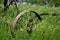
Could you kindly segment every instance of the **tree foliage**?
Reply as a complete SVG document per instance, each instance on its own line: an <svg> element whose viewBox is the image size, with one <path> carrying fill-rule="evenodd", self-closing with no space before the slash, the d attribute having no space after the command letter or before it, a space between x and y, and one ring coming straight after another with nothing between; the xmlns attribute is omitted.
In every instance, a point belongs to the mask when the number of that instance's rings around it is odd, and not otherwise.
<svg viewBox="0 0 60 40"><path fill-rule="evenodd" d="M48 3L48 4L53 6L60 5L60 0L25 0L29 3L33 3L42 4L43 5Z"/></svg>
<svg viewBox="0 0 60 40"><path fill-rule="evenodd" d="M0 4L3 4L4 2L4 0L0 0Z"/></svg>

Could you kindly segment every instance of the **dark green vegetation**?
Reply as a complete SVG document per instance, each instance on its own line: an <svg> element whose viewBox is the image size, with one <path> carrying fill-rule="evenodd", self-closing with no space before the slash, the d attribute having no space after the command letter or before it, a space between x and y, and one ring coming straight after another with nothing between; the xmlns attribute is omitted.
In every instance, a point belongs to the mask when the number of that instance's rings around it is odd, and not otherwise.
<svg viewBox="0 0 60 40"><path fill-rule="evenodd" d="M12 22L16 16L17 15L14 5L9 7L10 8L6 11L8 12L3 12L5 13L1 12L3 8L1 4L0 7L0 15L1 13L0 18L0 40L60 40L60 16L50 16L52 15L48 16L41 16L42 20L43 21L40 21L36 18L33 23L34 23L32 27L33 27L33 31L30 37L26 31L26 27L27 23L30 18L34 18L35 15L32 13L30 15L30 12L26 14L23 15L18 21L15 27L15 38L12 38L11 35L10 31L11 33L10 27ZM34 6L22 5L23 6L18 6L20 12L24 10L31 9L29 10L33 10L40 14L41 13L45 13L52 14L53 13L60 14L60 7L49 7L43 6L45 7L41 6L37 5L38 6ZM31 25L30 24L30 26L31 26Z"/></svg>
<svg viewBox="0 0 60 40"><path fill-rule="evenodd" d="M34 4L32 3L35 3L41 5L53 6L60 6L60 0L31 0L33 1L29 0L26 0L26 2Z"/></svg>
<svg viewBox="0 0 60 40"><path fill-rule="evenodd" d="M3 4L4 2L4 0L0 0L0 4Z"/></svg>

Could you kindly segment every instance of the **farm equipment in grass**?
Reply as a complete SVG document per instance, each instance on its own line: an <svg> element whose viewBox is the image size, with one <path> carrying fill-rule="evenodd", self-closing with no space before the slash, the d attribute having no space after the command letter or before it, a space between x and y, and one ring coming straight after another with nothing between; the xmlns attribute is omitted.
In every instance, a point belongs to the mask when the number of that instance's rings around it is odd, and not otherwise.
<svg viewBox="0 0 60 40"><path fill-rule="evenodd" d="M51 14L46 13L38 14L37 12L29 10L30 9L26 10L25 10L19 13L18 8L16 2L16 0L15 1L14 6L15 4L16 10L18 15L16 17L13 21L11 27L11 33L13 38L14 36L14 29L17 22L19 18L20 18L25 14L29 12L33 12L35 15L36 16L28 20L27 27L26 26L27 32L29 35L32 33L32 26L29 26L33 24L31 23L36 19L34 18L38 18L41 22L42 20L41 16L49 15L48 16L50 15L55 16L56 16L60 15L60 14L55 14L57 13ZM12 0L9 5L5 5L3 10L4 12L7 8L8 7L14 2Z"/></svg>
<svg viewBox="0 0 60 40"><path fill-rule="evenodd" d="M13 36L14 38L14 29L17 22L19 18L23 17L21 16L23 15L27 12L32 12L36 15L33 19L36 17L41 21L42 21L42 20L39 14L34 11L27 10L23 10L25 11L20 12L13 21L11 27L12 38ZM30 34L31 34L32 29L32 25L30 28L29 23L31 23L35 20L30 19L28 24L27 25L27 33Z"/></svg>
<svg viewBox="0 0 60 40"><path fill-rule="evenodd" d="M20 18L25 14L29 12L33 12L35 15L36 16L28 20L27 27L27 33L30 35L32 32L32 26L30 25L32 25L34 20L36 19L34 18L38 18L40 21L41 23L42 19L41 16L46 16L46 15L50 16L48 15L55 16L59 16L60 14L52 14L44 13L46 14L42 13L44 14L38 14L37 12L29 10L25 10L21 12L20 12L13 21L11 27L11 33L13 38L14 36L14 29L17 22L19 18Z"/></svg>

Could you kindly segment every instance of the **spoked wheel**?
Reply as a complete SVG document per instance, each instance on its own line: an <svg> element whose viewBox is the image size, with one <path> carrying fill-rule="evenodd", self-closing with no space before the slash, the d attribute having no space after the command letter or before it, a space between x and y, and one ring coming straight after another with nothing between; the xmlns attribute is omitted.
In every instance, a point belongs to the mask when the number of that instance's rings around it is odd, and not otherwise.
<svg viewBox="0 0 60 40"><path fill-rule="evenodd" d="M17 21L19 23L21 24L19 25L26 26L27 33L30 35L32 32L32 27L34 23L34 21L37 17L40 21L42 20L39 14L34 11L27 10L23 10L25 11L20 12L13 21L11 27L11 33L13 38L14 36L14 32L15 34L14 30L16 27L15 26L17 25Z"/></svg>

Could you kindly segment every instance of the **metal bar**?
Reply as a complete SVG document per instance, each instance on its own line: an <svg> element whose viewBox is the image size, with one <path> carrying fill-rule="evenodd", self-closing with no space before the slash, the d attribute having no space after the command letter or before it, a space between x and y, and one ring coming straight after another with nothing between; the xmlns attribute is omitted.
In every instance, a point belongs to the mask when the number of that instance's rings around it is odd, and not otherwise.
<svg viewBox="0 0 60 40"><path fill-rule="evenodd" d="M16 0L14 0L15 4L14 2L16 8L17 14L19 13L17 5Z"/></svg>

